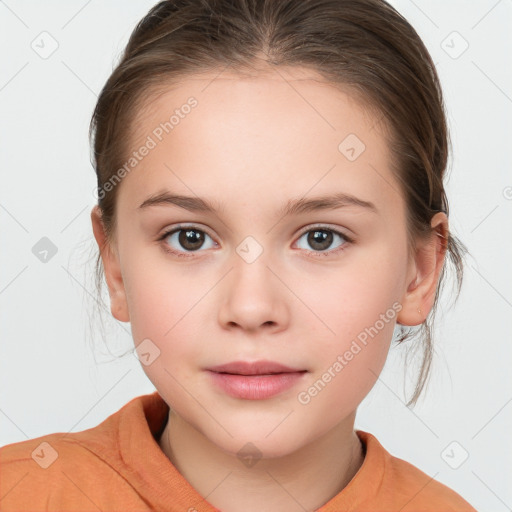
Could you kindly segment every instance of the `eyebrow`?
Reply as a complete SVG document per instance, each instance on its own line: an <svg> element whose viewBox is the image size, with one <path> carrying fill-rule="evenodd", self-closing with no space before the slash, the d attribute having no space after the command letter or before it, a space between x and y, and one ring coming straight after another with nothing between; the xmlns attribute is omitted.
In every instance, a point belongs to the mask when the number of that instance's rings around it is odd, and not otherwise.
<svg viewBox="0 0 512 512"><path fill-rule="evenodd" d="M315 197L308 199L301 198L289 200L281 209L279 213L282 217L306 213L314 211L336 209L352 206L363 208L373 213L378 214L378 210L372 202L364 200L350 194L340 192L338 193ZM137 210L144 210L149 207L156 206L165 206L174 205L192 212L216 213L220 209L218 204L202 198L172 194L166 191L164 191L153 195L144 200Z"/></svg>

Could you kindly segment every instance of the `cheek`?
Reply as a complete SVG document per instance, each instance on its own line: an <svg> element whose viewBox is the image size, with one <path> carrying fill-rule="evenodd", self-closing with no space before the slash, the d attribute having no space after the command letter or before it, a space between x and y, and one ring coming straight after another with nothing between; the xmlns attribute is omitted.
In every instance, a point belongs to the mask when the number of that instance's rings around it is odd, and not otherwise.
<svg viewBox="0 0 512 512"><path fill-rule="evenodd" d="M316 407L326 407L330 402L339 405L331 414L343 416L358 405L374 385L386 361L398 314L401 309L399 287L402 260L389 250L389 257L382 251L375 251L371 258L347 266L351 271L340 271L331 273L328 279L307 281L302 289L307 302L315 305L314 311L321 320L315 329L320 349L316 356L315 372L308 383L310 386L299 401L303 405L316 403Z"/></svg>
<svg viewBox="0 0 512 512"><path fill-rule="evenodd" d="M200 362L202 354L201 345L194 340L201 340L200 336L194 335L198 324L197 313L202 305L197 301L205 294L204 287L196 293L193 283L174 273L163 273L164 277L154 269L150 272L146 272L130 280L130 310L131 330L135 344L145 348L138 350L142 368L148 378L172 407L181 411L187 411L190 406L188 393L183 393L183 389L194 389L193 371ZM145 363L141 355L149 351L151 360Z"/></svg>
<svg viewBox="0 0 512 512"><path fill-rule="evenodd" d="M321 334L328 347L340 348L340 340L343 344L359 335L364 329L374 326L381 316L387 314L385 325L378 321L378 330L391 337L396 317L394 306L401 297L399 284L402 280L403 264L399 256L391 252L376 248L369 257L359 258L359 254L347 260L344 266L324 272L321 276L317 274L301 280L297 295L301 296L306 304L311 305L311 310L319 320L315 322L317 333Z"/></svg>
<svg viewBox="0 0 512 512"><path fill-rule="evenodd" d="M298 403L306 408L310 416L323 415L326 425L336 423L356 409L372 388L381 372L386 360L393 335L398 312L401 308L399 303L395 302L394 306L388 301L369 301L359 302L354 300L345 310L338 310L337 316L332 315L328 320L335 331L335 335L323 335L319 345L319 349L314 362L314 370L309 379L301 389L297 396Z"/></svg>
<svg viewBox="0 0 512 512"><path fill-rule="evenodd" d="M199 321L198 316L203 310L201 302L206 299L205 294L214 283L213 276L211 285L201 279L194 279L184 273L178 265L166 265L164 257L153 258L151 262L146 259L135 257L126 261L127 272L124 281L130 315L131 328L134 344L138 345L148 338L156 347L155 352L160 353L154 364L143 368L153 381L156 373L166 374L165 369L174 374L182 375L182 369L179 363L186 360L198 360L201 353L200 347L193 341L202 338L196 334L203 322Z"/></svg>

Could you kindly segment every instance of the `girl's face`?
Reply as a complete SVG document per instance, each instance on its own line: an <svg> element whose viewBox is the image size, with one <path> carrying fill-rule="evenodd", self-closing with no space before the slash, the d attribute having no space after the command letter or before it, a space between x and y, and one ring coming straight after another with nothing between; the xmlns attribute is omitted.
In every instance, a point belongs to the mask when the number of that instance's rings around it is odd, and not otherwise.
<svg viewBox="0 0 512 512"><path fill-rule="evenodd" d="M249 441L266 457L288 454L328 433L335 426L351 430L357 407L373 386L383 367L396 323L409 296L408 287L416 276L416 266L407 257L405 204L389 165L390 154L376 118L368 116L353 99L309 72L279 70L279 74L242 78L238 75L212 73L190 77L149 102L137 121L118 194L116 248L104 262L114 317L128 321L146 374L174 412L223 450L235 454ZM266 360L284 365L298 372L274 377L234 377L213 372L207 369L232 362L253 362Z"/></svg>

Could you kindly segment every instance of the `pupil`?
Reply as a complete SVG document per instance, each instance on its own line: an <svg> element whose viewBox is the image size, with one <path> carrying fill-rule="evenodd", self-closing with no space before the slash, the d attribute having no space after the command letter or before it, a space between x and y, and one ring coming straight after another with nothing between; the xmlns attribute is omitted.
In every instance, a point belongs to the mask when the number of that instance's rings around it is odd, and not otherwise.
<svg viewBox="0 0 512 512"><path fill-rule="evenodd" d="M330 246L332 242L332 238L333 234L331 232L323 230L316 230L309 233L308 242L314 248L318 250L325 250Z"/></svg>
<svg viewBox="0 0 512 512"><path fill-rule="evenodd" d="M196 230L190 229L188 230L181 230L179 237L179 242L185 249L192 250L196 249L201 246L204 240L203 234Z"/></svg>

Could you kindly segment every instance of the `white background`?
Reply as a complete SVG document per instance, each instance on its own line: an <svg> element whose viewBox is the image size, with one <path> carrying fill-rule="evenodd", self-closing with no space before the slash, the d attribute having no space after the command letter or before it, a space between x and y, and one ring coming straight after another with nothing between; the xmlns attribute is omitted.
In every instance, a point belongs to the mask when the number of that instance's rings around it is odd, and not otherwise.
<svg viewBox="0 0 512 512"><path fill-rule="evenodd" d="M95 317L92 280L95 249L89 215L94 202L95 175L90 162L87 135L88 124L98 94L135 25L155 1L36 1L0 2L0 42L3 50L0 69L0 165L3 185L0 190L1 249L0 254L0 314L1 318L0 399L0 446L55 432L80 431L97 425L134 397L154 390L133 354L129 325L112 320L107 326L108 350L102 342L98 325L89 326L89 312ZM438 317L435 360L430 386L414 410L404 407L402 349L393 348L381 378L360 407L355 427L373 433L390 453L405 459L461 494L480 511L499 512L512 509L511 377L512 245L511 226L512 54L512 2L508 0L453 1L395 0L392 4L410 21L427 45L440 75L445 95L454 150L448 186L451 228L470 249L464 287L457 305ZM55 52L45 60L30 47L44 30L59 43ZM48 237L59 250L47 263L42 263L31 250L42 237ZM457 469L452 469L440 454L453 441L459 443L450 454L457 460L466 450L470 457ZM451 32L457 31L470 46L456 59L445 51L450 44L452 53L461 49L462 40Z"/></svg>

